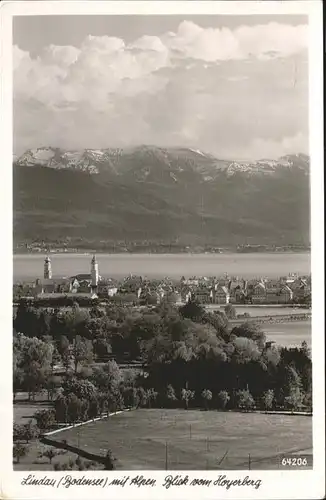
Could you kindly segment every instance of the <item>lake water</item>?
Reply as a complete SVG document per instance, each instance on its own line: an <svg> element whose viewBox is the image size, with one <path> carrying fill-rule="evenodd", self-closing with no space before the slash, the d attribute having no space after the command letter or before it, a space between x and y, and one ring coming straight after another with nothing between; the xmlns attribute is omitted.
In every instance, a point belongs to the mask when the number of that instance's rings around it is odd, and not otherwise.
<svg viewBox="0 0 326 500"><path fill-rule="evenodd" d="M304 275L310 273L310 253L304 253L256 253L250 254L231 253L227 254L98 254L99 274L104 277L120 278L131 273L146 276L150 278L167 276L175 278L194 276L220 276L226 272L230 275L247 278L264 276L275 277L283 276L289 273L297 273ZM53 276L71 276L80 273L89 273L91 256L87 254L51 254ZM31 280L43 276L44 254L13 255L13 273L14 281L23 280Z"/></svg>
<svg viewBox="0 0 326 500"><path fill-rule="evenodd" d="M265 324L261 325L262 329L266 334L267 340L276 342L275 343L284 347L300 347L303 341L307 342L309 348L311 348L312 340L311 321L309 320L307 321L298 321L286 323L274 324Z"/></svg>

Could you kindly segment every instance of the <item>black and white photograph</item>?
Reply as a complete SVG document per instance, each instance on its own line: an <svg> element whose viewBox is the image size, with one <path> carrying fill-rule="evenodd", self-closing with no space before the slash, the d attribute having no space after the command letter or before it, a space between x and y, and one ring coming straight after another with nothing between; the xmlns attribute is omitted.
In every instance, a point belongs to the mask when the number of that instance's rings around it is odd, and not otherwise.
<svg viewBox="0 0 326 500"><path fill-rule="evenodd" d="M313 209L317 212L312 187L322 183L323 164L312 160L322 158L322 149L316 152L311 131L311 29L308 10L293 9L288 13L267 8L251 15L249 6L226 14L225 5L202 12L191 7L168 13L168 2L128 2L141 5L131 13L114 6L114 13L82 15L71 1L69 14L50 9L51 2L6 2L10 4L50 4L40 15L25 11L12 16L12 129L11 150L12 204L11 227L12 293L4 283L11 305L10 321L3 334L13 339L7 355L12 411L12 455L11 470L21 475L20 485L53 486L50 478L62 477L64 494L112 495L109 490L72 490L74 478L105 477L105 483L123 491L124 486L135 486L139 496L158 484L169 495L185 495L176 486L202 486L211 496L223 495L260 494L263 472L311 474L321 462L315 453L316 394L315 355L323 345L323 264L314 264ZM54 498L52 492L39 489L40 498ZM161 14L155 13L154 4L160 4ZM164 481L153 479L160 470ZM324 429L320 426L320 438L324 444Z"/></svg>

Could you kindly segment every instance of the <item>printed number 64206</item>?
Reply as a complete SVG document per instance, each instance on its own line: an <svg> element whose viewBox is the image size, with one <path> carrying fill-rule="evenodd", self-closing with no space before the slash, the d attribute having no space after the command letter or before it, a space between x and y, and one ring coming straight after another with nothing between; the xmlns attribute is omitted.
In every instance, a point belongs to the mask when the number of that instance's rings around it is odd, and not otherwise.
<svg viewBox="0 0 326 500"><path fill-rule="evenodd" d="M282 466L289 466L298 467L307 466L308 464L307 458L305 457L283 457L281 461Z"/></svg>

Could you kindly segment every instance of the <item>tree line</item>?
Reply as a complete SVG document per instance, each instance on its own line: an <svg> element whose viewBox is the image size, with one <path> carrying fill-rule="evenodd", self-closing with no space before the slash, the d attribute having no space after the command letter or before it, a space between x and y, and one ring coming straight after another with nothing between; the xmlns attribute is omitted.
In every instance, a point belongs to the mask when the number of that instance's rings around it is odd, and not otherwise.
<svg viewBox="0 0 326 500"><path fill-rule="evenodd" d="M235 314L234 306L227 306L225 312L208 313L195 301L178 308L167 302L153 308L136 309L117 305L101 308L82 309L76 305L68 309L36 309L23 302L19 305L14 322L13 358L14 394L19 390L26 391L31 399L41 390L47 390L49 400L53 402L54 418L56 422L74 422L98 416L103 413L126 407L192 407L226 409L299 409L312 407L312 370L310 353L305 342L300 348L286 349L267 342L262 327L251 322L231 327L229 321ZM128 361L139 360L143 370L120 370L118 364L111 359Z"/></svg>

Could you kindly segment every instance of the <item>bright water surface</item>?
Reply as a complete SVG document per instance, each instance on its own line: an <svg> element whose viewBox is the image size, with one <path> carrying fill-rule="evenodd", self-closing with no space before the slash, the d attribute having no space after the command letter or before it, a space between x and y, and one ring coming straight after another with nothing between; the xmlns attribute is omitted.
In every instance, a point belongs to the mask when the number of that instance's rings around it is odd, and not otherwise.
<svg viewBox="0 0 326 500"><path fill-rule="evenodd" d="M264 253L242 254L238 253L220 254L131 254L97 254L100 276L120 278L131 273L146 276L150 278L168 276L172 278L189 277L194 275L201 276L220 276L226 272L230 275L248 278L264 276L275 277L284 276L291 272L303 275L310 273L310 253ZM71 276L80 273L89 273L91 256L87 254L51 254L53 276ZM13 269L14 281L23 280L32 280L43 275L44 254L25 254L23 255L14 255L13 262Z"/></svg>

